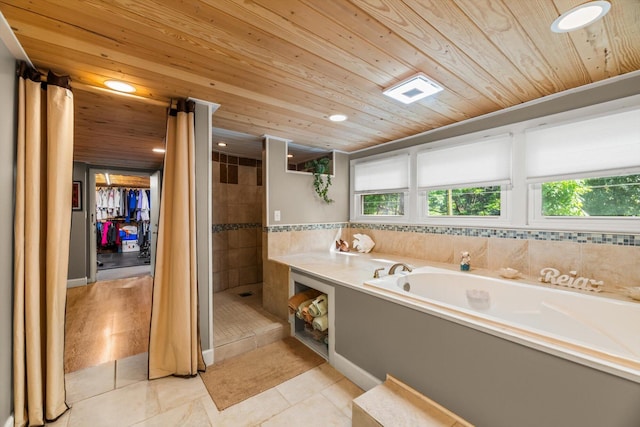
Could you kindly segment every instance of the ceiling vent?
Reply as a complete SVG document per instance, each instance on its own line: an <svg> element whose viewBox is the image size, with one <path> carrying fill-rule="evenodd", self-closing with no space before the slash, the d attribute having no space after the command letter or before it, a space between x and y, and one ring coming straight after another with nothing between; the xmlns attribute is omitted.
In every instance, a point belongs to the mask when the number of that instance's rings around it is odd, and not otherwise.
<svg viewBox="0 0 640 427"><path fill-rule="evenodd" d="M384 91L383 94L406 104L412 103L416 101L435 94L443 90L441 86L431 80L424 74L420 73L414 76L413 76L408 79L403 81Z"/></svg>

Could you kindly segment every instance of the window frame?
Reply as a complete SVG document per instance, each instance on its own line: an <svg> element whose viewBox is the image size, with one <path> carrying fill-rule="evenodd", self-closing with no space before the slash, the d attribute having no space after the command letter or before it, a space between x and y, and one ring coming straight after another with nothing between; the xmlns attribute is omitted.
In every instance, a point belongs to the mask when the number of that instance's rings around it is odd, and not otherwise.
<svg viewBox="0 0 640 427"><path fill-rule="evenodd" d="M422 189L418 192L418 209L420 222L426 224L466 226L464 225L483 226L505 226L510 224L510 196L511 186L502 184L500 193L501 212L499 216L445 215L437 216L433 215L429 215L428 202L428 192L431 191L450 189L446 188ZM466 186L463 188L474 188L476 187ZM461 187L451 187L451 189L459 188ZM485 186L481 184L479 187Z"/></svg>
<svg viewBox="0 0 640 427"><path fill-rule="evenodd" d="M413 180L414 162L411 150L398 150L388 153L367 157L350 162L350 192L351 196L350 217L351 221L367 223L409 223L411 217L410 213L412 209L411 204L410 190ZM407 175L408 187L371 189L355 191L355 174L357 165L370 162L374 163L382 160L386 157L402 157L406 155L406 166L408 169ZM388 215L380 216L364 215L362 211L362 195L388 194L390 193L403 193L404 197L404 215L398 216L392 216Z"/></svg>
<svg viewBox="0 0 640 427"><path fill-rule="evenodd" d="M444 140L429 145L429 150L441 150L461 148L467 145L477 143L481 144L484 142L491 143L504 138L508 138L507 147L509 151L507 158L510 158L510 176L507 180L503 179L493 182L463 182L447 185L428 187L417 187L415 202L417 214L416 223L423 224L461 226L507 226L511 224L511 194L513 178L513 171L515 154L514 145L514 133L501 129L492 129L490 133L486 132L470 134ZM429 191L493 186L500 185L500 194L501 212L499 216L446 215L442 216L429 215L427 196ZM429 153L423 145L416 149L414 153L416 164L420 155ZM416 187L418 179L416 175L414 182Z"/></svg>
<svg viewBox="0 0 640 427"><path fill-rule="evenodd" d="M542 215L542 183L579 179L584 179L602 177L635 175L640 174L640 166L636 168L628 168L618 171L601 171L584 174L579 176L573 175L552 177L540 182L532 182L528 184L529 207L528 212L528 224L534 227L538 227L548 229L571 229L583 231L596 231L627 232L636 233L640 232L640 217L584 216L586 217L570 216L563 217L557 216L548 216Z"/></svg>
<svg viewBox="0 0 640 427"><path fill-rule="evenodd" d="M536 178L527 178L526 137L527 131L536 128L552 127L594 119L632 109L640 109L640 94L623 98L512 123L485 130L419 144L378 154L351 160L350 221L385 224L383 223L404 223L410 225L425 225L463 227L493 227L528 230L554 230L617 233L640 233L640 222L637 217L542 217L541 212L541 187L538 183L562 180L632 174L640 174L640 165L616 170L603 170L582 172L577 176L559 176ZM498 136L506 133L511 133L511 183L501 185L501 215L497 217L461 216L428 216L426 193L430 189L417 187L417 155L423 151L471 143ZM359 194L353 190L353 164L386 156L392 156L407 152L410 156L409 187L405 193L405 214L404 218L361 216ZM465 184L464 187L477 187L492 185L489 183ZM383 190L378 193L400 192L400 190Z"/></svg>
<svg viewBox="0 0 640 427"><path fill-rule="evenodd" d="M356 193L354 193L353 203L355 210L355 214L352 219L353 220L359 222L372 222L377 223L379 222L388 223L407 222L409 217L410 208L409 203L410 201L408 189L399 189L397 190L389 190L371 191ZM404 215L364 215L362 211L362 196L388 194L394 194L399 193L403 194L404 200Z"/></svg>

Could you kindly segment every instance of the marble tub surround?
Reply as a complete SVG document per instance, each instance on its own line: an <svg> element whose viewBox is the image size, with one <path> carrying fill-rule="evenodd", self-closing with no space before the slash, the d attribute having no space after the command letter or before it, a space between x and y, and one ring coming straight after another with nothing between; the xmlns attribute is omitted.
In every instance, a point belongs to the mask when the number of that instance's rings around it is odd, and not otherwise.
<svg viewBox="0 0 640 427"><path fill-rule="evenodd" d="M345 239L349 234L346 223L329 223L323 224L296 225L267 227L263 229L262 238L263 288L263 307L268 311L284 321L288 321L287 301L288 297L288 266L275 262L269 258L290 254L316 252L328 252L330 247L335 247L335 240L341 238Z"/></svg>
<svg viewBox="0 0 640 427"><path fill-rule="evenodd" d="M478 318L438 304L428 304L409 298L380 290L364 283L373 279L374 271L379 268L385 268L380 272L381 276L386 275L393 264L401 262L415 268L427 266L436 267L460 273L458 265L431 262L416 258L403 257L399 255L371 252L367 254L354 254L324 251L274 257L272 261L282 265L287 273L290 267L309 275L386 300L456 322L462 321L467 326L497 335L508 340L515 335L525 337L524 341L531 340L543 343L540 348L548 350L553 354L564 355L567 351L580 353L581 357L594 358L607 366L614 366L613 371L633 372L633 378L640 378L640 368L636 361L620 358L581 346L570 344L545 335L529 333L525 330L513 329L497 322L483 320L478 322ZM635 302L627 293L613 293L605 291L596 294L589 291L568 288L539 282L537 278L513 278L514 283L545 287L564 292L572 292L584 294L598 298L600 297ZM461 273L501 279L499 272L491 270L474 267L469 273ZM287 298L281 304L287 308ZM504 331L508 331L505 336Z"/></svg>
<svg viewBox="0 0 640 427"><path fill-rule="evenodd" d="M630 239L634 245L624 245L605 242L594 243L590 242L566 241L541 240L522 238L510 238L415 232L415 228L404 231L370 228L348 228L349 234L364 233L370 235L377 244L372 253L380 253L417 258L430 262L458 264L461 251L470 251L471 261L471 268L484 269L497 272L500 268L507 267L518 269L528 280L537 280L541 268L552 267L564 272L575 271L582 276L604 281L604 293L625 295L624 287L640 286L640 246L635 246L635 241L640 239Z"/></svg>
<svg viewBox="0 0 640 427"><path fill-rule="evenodd" d="M326 227L310 228L302 226L278 227L271 227L267 234L268 240L267 249L269 257L288 254L327 250L334 246L337 239L337 234L340 233L342 239L349 237L348 243L351 245L353 239L347 229L341 227L342 224L336 224L332 227L333 224L327 224Z"/></svg>
<svg viewBox="0 0 640 427"><path fill-rule="evenodd" d="M453 268L449 265L437 263L433 264L421 259L391 254L384 254L372 252L366 254L354 252L343 253L341 252L318 251L273 257L271 260L285 267L285 271L289 272L289 266L304 272L342 285L359 289L363 289L364 282L373 278L374 271L379 268L385 268L378 274L386 275L390 267L396 263L404 263L412 267L420 267L428 265L435 265ZM285 310L287 304L288 296L285 300Z"/></svg>
<svg viewBox="0 0 640 427"><path fill-rule="evenodd" d="M453 271L460 271L458 261L454 263L446 263L430 261L424 259L394 254L371 252L367 254L357 253L346 253L322 251L311 252L278 256L269 259L277 271L277 276L288 282L289 269L294 268L315 276L355 289L369 291L368 287L363 285L366 281L371 280L376 269L385 268L378 273L383 276L388 274L389 268L395 263L404 263L414 268L429 266L441 268ZM611 291L607 288L598 293L564 287L540 282L539 275L528 276L523 273L513 281L515 282L572 292L584 293L590 295L627 301L634 301L628 294L627 289L615 288ZM499 268L494 270L475 266L472 253L470 274L501 279ZM283 301L278 301L278 305L283 305L286 313L288 294L282 294Z"/></svg>
<svg viewBox="0 0 640 427"><path fill-rule="evenodd" d="M510 267L520 271L524 278L536 282L541 268L552 267L564 272L575 271L582 276L604 281L604 291L601 295L627 297L626 287L640 286L640 237L633 235L618 235L591 233L553 232L503 229L481 229L369 224L328 223L264 227L262 235L264 296L263 301L264 308L283 320L287 319L286 302L288 298L288 270L274 261L283 256L315 252L328 252L328 248L335 244L336 235L340 230L340 237L352 245L354 233L366 234L374 240L375 244L371 254L385 255L417 259L422 263L439 263L457 267L462 250L470 252L472 271L479 269L497 273L500 268Z"/></svg>

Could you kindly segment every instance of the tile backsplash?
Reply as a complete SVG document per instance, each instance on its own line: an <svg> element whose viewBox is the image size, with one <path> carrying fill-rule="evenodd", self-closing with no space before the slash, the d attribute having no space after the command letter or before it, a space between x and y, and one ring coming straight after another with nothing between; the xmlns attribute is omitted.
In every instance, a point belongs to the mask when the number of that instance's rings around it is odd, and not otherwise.
<svg viewBox="0 0 640 427"><path fill-rule="evenodd" d="M470 251L472 267L496 270L502 267L512 267L533 279L537 279L540 270L545 267L553 267L565 272L576 270L579 275L604 281L605 290L616 293L622 293L621 287L640 285L640 235L625 234L504 229L357 223L331 223L264 227L263 231L268 235L268 254L274 255L326 249L332 244L338 229L342 229L342 237L351 244L355 233L368 234L377 243L373 251L423 259L429 261L458 264L461 251Z"/></svg>

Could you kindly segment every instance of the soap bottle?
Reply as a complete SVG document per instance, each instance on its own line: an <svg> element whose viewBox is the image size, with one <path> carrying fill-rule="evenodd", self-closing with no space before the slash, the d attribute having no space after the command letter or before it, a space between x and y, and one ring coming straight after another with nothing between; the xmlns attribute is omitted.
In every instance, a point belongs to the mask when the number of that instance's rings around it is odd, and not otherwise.
<svg viewBox="0 0 640 427"><path fill-rule="evenodd" d="M461 252L460 270L463 271L469 271L470 269L470 256L468 251Z"/></svg>

